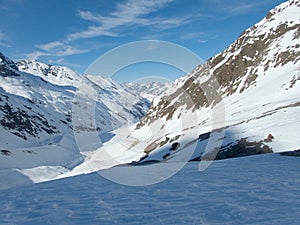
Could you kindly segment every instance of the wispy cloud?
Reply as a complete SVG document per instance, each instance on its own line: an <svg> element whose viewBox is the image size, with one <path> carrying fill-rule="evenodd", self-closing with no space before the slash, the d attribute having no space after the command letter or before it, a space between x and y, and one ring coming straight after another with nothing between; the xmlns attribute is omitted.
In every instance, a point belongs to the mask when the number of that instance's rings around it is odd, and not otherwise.
<svg viewBox="0 0 300 225"><path fill-rule="evenodd" d="M233 7L226 7L226 12L231 15L239 15L248 14L252 12L252 10L254 10L260 7L262 3L247 3L245 4L238 4Z"/></svg>
<svg viewBox="0 0 300 225"><path fill-rule="evenodd" d="M36 51L31 53L25 54L25 56L26 58L32 60L36 60L40 58L42 56L44 56L49 55L47 53L39 51Z"/></svg>
<svg viewBox="0 0 300 225"><path fill-rule="evenodd" d="M55 42L50 42L46 44L36 45L36 47L42 50L46 51L50 51L58 47L60 47L64 45L63 43L58 41L53 41Z"/></svg>
<svg viewBox="0 0 300 225"><path fill-rule="evenodd" d="M185 41L197 41L199 43L206 43L210 40L216 38L216 36L215 35L211 35L207 33L203 32L188 32L184 34L180 37L180 40Z"/></svg>
<svg viewBox="0 0 300 225"><path fill-rule="evenodd" d="M66 66L71 67L81 68L84 66L80 65L77 65L79 64L71 63L64 60L66 59L62 58L57 58L59 59L51 59L48 61L50 65L51 64L57 64Z"/></svg>
<svg viewBox="0 0 300 225"><path fill-rule="evenodd" d="M60 57L73 55L85 53L89 51L90 50L84 49L79 49L72 46L63 42L57 41L53 41L55 42L50 42L45 44L37 45L35 46L40 50L27 54L25 54L26 57L33 60L37 60L39 58L43 56L53 56Z"/></svg>
<svg viewBox="0 0 300 225"><path fill-rule="evenodd" d="M161 31L181 26L192 21L192 15L180 17L158 17L154 13L168 6L173 0L128 0L117 4L114 10L107 15L102 15L93 13L89 11L78 10L78 16L82 19L91 22L91 25L85 29L80 31L68 34L65 39L53 41L48 43L36 45L38 51L26 55L32 58L37 58L43 56L56 56L60 57L85 53L90 51L93 49L80 49L73 46L75 41L89 38L104 37L102 36L116 37L125 36L129 34L132 28L143 28L155 31Z"/></svg>
<svg viewBox="0 0 300 225"><path fill-rule="evenodd" d="M74 47L63 42L57 41L53 41L55 42L50 42L46 44L38 45L35 46L38 48L46 52L46 54L51 55L61 56L65 56L79 54L87 52L89 50L83 49L78 49Z"/></svg>
<svg viewBox="0 0 300 225"><path fill-rule="evenodd" d="M179 38L182 40L193 40L197 39L202 38L202 39L208 35L204 32L189 32L184 34Z"/></svg>
<svg viewBox="0 0 300 225"><path fill-rule="evenodd" d="M107 16L97 15L89 11L79 11L78 14L82 19L95 23L93 26L89 26L86 30L70 34L67 39L68 41L72 41L80 39L97 37L102 36L107 36L116 37L122 35L118 29L119 28L123 28L120 30L124 31L124 27L129 29L133 26L137 27L141 27L159 30L164 30L172 28L181 26L189 21L190 17L174 18L165 18L150 16L150 14L155 12L165 7L174 0L142 0L138 1L134 0L129 0L123 3L119 3L116 7L116 9Z"/></svg>
<svg viewBox="0 0 300 225"><path fill-rule="evenodd" d="M260 9L262 5L267 4L267 1L246 0L243 1L239 0L222 0L224 1L216 0L206 0L206 1L212 8L212 10L221 13L226 17L231 16L242 15L251 13Z"/></svg>

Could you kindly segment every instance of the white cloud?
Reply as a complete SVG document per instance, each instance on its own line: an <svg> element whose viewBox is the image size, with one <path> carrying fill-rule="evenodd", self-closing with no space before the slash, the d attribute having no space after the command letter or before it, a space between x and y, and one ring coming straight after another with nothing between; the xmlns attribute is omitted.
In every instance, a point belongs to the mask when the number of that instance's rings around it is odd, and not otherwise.
<svg viewBox="0 0 300 225"><path fill-rule="evenodd" d="M48 54L44 52L38 51L36 51L31 53L25 54L26 59L35 60L39 59L41 56L47 56Z"/></svg>
<svg viewBox="0 0 300 225"><path fill-rule="evenodd" d="M119 4L116 11L112 13L112 15L117 17L124 18L136 18L140 16L146 15L150 13L158 10L161 8L165 7L165 5L172 2L174 0L138 0L140 1L132 0L127 1L127 2Z"/></svg>
<svg viewBox="0 0 300 225"><path fill-rule="evenodd" d="M90 51L86 49L78 49L62 42L57 41L51 42L45 44L37 45L35 46L41 50L37 51L27 54L25 54L26 58L33 60L38 60L40 57L45 56L56 56L60 57L67 56L84 53Z"/></svg>
<svg viewBox="0 0 300 225"><path fill-rule="evenodd" d="M187 16L183 17L181 17L165 19L161 18L163 19L158 18L153 20L154 29L162 30L166 30L172 28L178 27L188 23L191 22L191 18L193 17Z"/></svg>
<svg viewBox="0 0 300 225"><path fill-rule="evenodd" d="M191 40L196 39L200 37L202 37L206 34L203 32L188 32L190 33L186 33L180 37L182 40Z"/></svg>
<svg viewBox="0 0 300 225"><path fill-rule="evenodd" d="M106 16L95 14L89 11L79 11L78 14L81 19L94 23L94 25L89 26L84 30L67 35L66 38L60 41L53 41L48 43L37 45L35 46L40 50L26 55L33 59L37 59L42 56L56 56L60 57L84 53L89 51L92 49L79 49L71 45L71 43L77 40L104 36L117 37L129 31L133 26L136 28L145 27L151 30L160 31L181 26L191 21L193 15L184 17L168 18L159 17L150 15L165 7L174 0L129 0L116 4L115 10Z"/></svg>
<svg viewBox="0 0 300 225"><path fill-rule="evenodd" d="M259 3L250 3L248 4L238 4L233 7L227 7L227 12L231 15L240 15L247 14L253 10L254 10L260 6L262 5Z"/></svg>
<svg viewBox="0 0 300 225"><path fill-rule="evenodd" d="M205 43L209 41L207 40L214 38L212 37L206 33L204 32L189 32L187 33L186 33L180 37L181 40L186 41L192 40L196 41L200 43Z"/></svg>
<svg viewBox="0 0 300 225"><path fill-rule="evenodd" d="M72 63L66 62L64 58L60 58L53 60L54 59L50 59L48 62L49 64L53 64L56 65L54 64L62 65L70 67L73 67L82 68L82 65L80 65Z"/></svg>
<svg viewBox="0 0 300 225"><path fill-rule="evenodd" d="M60 50L57 51L53 53L54 55L59 56L67 56L72 55L85 53L86 52L90 50L84 49L78 49L73 47L69 45L64 45L62 46L61 46Z"/></svg>
<svg viewBox="0 0 300 225"><path fill-rule="evenodd" d="M267 1L247 0L242 1L238 0L222 0L224 1L216 0L205 0L210 3L208 4L213 7L213 11L215 11L224 14L224 16L228 16L243 15L251 13L260 9L262 5L269 3Z"/></svg>
<svg viewBox="0 0 300 225"><path fill-rule="evenodd" d="M115 37L120 35L120 31L118 32L118 28L123 29L129 28L133 26L138 27L147 27L158 30L163 30L181 26L189 21L190 17L176 18L165 18L151 17L149 14L153 13L160 9L164 8L167 4L172 2L174 0L128 0L127 2L118 4L116 7L115 11L111 12L108 16L96 15L89 11L79 11L79 16L83 19L97 24L93 26L89 26L86 30L74 33L69 35L67 39L68 41L72 41L80 39L97 37L102 36L108 36Z"/></svg>
<svg viewBox="0 0 300 225"><path fill-rule="evenodd" d="M63 43L58 41L53 41L55 42L50 42L45 44L39 45L37 45L35 46L42 50L46 51L50 51L56 48L61 47L64 45Z"/></svg>
<svg viewBox="0 0 300 225"><path fill-rule="evenodd" d="M103 27L91 26L93 27L89 27L87 30L75 33L70 34L67 39L68 42L72 41L86 38L90 38L102 36L107 36L114 37L118 36L116 33L110 32L102 28Z"/></svg>

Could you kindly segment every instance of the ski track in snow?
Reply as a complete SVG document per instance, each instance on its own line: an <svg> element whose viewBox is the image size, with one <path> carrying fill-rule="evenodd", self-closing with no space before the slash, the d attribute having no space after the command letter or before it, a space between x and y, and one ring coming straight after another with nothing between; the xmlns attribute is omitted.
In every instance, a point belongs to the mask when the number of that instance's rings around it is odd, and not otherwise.
<svg viewBox="0 0 300 225"><path fill-rule="evenodd" d="M215 162L204 172L198 172L198 163L188 163L183 170L171 178L159 184L143 187L132 187L116 184L103 178L96 173L10 189L0 192L0 224L4 225L15 224L273 224L300 224L300 203L299 192L300 180L299 171L300 167L299 158L282 156L275 154L270 154Z"/></svg>

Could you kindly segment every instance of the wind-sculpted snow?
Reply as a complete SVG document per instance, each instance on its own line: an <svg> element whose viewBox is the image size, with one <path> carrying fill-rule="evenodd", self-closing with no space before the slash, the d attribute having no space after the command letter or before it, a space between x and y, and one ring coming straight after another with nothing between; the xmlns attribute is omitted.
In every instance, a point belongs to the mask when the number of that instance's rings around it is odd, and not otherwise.
<svg viewBox="0 0 300 225"><path fill-rule="evenodd" d="M70 178L5 190L0 191L0 223L4 225L17 224L97 224L229 224L300 224L300 214L299 210L300 204L299 192L300 180L299 171L300 167L299 158L275 155L258 156L214 162L209 169L203 172L198 172L198 163L189 163L177 174L171 178L161 183L145 187L132 187L120 185L107 180L95 173L87 175L82 175ZM135 179L134 173L132 178Z"/></svg>

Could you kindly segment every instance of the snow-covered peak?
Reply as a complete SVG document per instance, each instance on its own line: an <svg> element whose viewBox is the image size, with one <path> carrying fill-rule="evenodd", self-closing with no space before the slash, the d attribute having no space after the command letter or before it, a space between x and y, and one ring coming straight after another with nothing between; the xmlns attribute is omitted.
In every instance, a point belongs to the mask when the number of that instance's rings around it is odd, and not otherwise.
<svg viewBox="0 0 300 225"><path fill-rule="evenodd" d="M298 9L300 6L300 1L298 0L289 0L279 5L270 11L266 17L266 19L271 19L269 18L275 15L280 16L286 20L291 20L298 19L299 21L299 17L297 13Z"/></svg>
<svg viewBox="0 0 300 225"><path fill-rule="evenodd" d="M246 31L245 33L249 36L251 36L256 35L254 36L264 35L268 36L271 33L275 33L276 29L281 29L283 33L285 29L289 29L295 26L298 26L300 21L300 1L296 0L290 0L288 1L283 3L273 9L268 13L266 17L254 26Z"/></svg>
<svg viewBox="0 0 300 225"><path fill-rule="evenodd" d="M17 61L17 65L20 71L21 71L39 76L48 81L51 83L59 85L68 85L77 86L79 83L81 79L81 74L74 71L67 67L61 66L55 66L43 63L37 61L27 60L22 60L18 62Z"/></svg>

